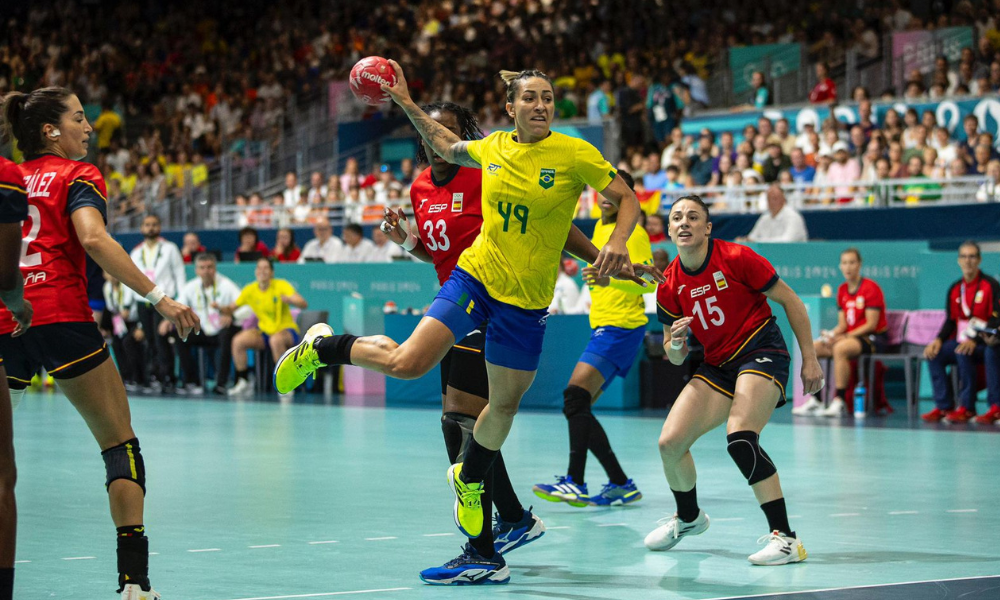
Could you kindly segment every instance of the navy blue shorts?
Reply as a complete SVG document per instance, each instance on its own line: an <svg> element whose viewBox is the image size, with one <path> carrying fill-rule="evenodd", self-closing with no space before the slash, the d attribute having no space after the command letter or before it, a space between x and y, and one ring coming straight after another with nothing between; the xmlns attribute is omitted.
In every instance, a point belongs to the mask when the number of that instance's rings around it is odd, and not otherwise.
<svg viewBox="0 0 1000 600"><path fill-rule="evenodd" d="M33 326L21 336L14 338L10 334L0 335L0 354L3 358L2 363L6 370L9 386L13 389L24 389L29 385L34 375L39 374L42 368L55 379L71 379L80 376L101 365L111 355L95 321L83 322L67 322Z"/></svg>
<svg viewBox="0 0 1000 600"><path fill-rule="evenodd" d="M284 331L290 332L292 339L292 344L293 346L299 343L300 339L299 333L294 329L290 328L286 328ZM265 349L269 348L269 342L271 335L261 332L264 344Z"/></svg>
<svg viewBox="0 0 1000 600"><path fill-rule="evenodd" d="M743 375L751 375L763 377L771 380L779 387L780 395L776 407L786 404L786 390L791 360L784 339L778 326L772 318L746 345L741 353L718 367L705 362L699 367L693 377L703 380L716 390L730 398L734 398L737 378Z"/></svg>
<svg viewBox="0 0 1000 600"><path fill-rule="evenodd" d="M456 340L462 340L485 321L488 322L486 333L485 358L487 362L507 368L529 371L537 371L548 314L547 309L525 309L493 299L481 283L464 270L455 267L451 276L441 289L426 314L442 323L450 329Z"/></svg>
<svg viewBox="0 0 1000 600"><path fill-rule="evenodd" d="M601 389L605 390L610 384L615 376L625 377L634 363L636 355L644 340L646 330L644 326L633 329L628 329L609 326L595 328L589 342L579 361L590 365L597 369L605 379Z"/></svg>

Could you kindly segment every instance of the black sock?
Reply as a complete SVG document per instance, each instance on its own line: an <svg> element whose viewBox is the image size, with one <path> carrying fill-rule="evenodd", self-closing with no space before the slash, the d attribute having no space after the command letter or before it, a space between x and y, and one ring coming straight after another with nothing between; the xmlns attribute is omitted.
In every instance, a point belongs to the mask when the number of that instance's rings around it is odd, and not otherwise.
<svg viewBox="0 0 1000 600"><path fill-rule="evenodd" d="M495 550L491 516L493 501L493 489L494 469L490 467L484 480L484 491L481 497L481 504L483 515L483 527L480 536L476 538L470 538L469 542L475 548L479 555L485 558L492 558L495 554Z"/></svg>
<svg viewBox="0 0 1000 600"><path fill-rule="evenodd" d="M326 365L348 365L352 364L350 358L351 350L358 337L348 334L340 334L342 335L324 336L319 338L314 342L313 346L321 362Z"/></svg>
<svg viewBox="0 0 1000 600"><path fill-rule="evenodd" d="M120 594L126 584L137 584L145 591L149 591L151 587L148 577L148 538L144 535L145 527L141 524L117 528L117 559L119 578Z"/></svg>
<svg viewBox="0 0 1000 600"><path fill-rule="evenodd" d="M249 376L249 369L245 369L241 370L237 369L236 372L236 381L244 380L248 380Z"/></svg>
<svg viewBox="0 0 1000 600"><path fill-rule="evenodd" d="M492 468L493 491L493 503L501 519L509 523L518 522L524 517L524 509L513 487L503 459L502 452L498 452Z"/></svg>
<svg viewBox="0 0 1000 600"><path fill-rule="evenodd" d="M490 450L480 445L473 436L470 440L465 453L465 457L460 476L461 480L466 483L475 482L483 482L495 459L500 450Z"/></svg>
<svg viewBox="0 0 1000 600"><path fill-rule="evenodd" d="M0 568L0 600L12 600L13 594L14 568Z"/></svg>
<svg viewBox="0 0 1000 600"><path fill-rule="evenodd" d="M566 474L577 484L584 484L588 446L591 435L591 429L594 419L590 409L592 395L586 390L578 386L570 385L564 391L564 411L567 415L569 434L569 462Z"/></svg>
<svg viewBox="0 0 1000 600"><path fill-rule="evenodd" d="M767 519L770 531L778 531L787 536L792 537L796 537L795 532L791 530L787 514L786 504L784 498L780 498L776 500L762 504L761 507Z"/></svg>
<svg viewBox="0 0 1000 600"><path fill-rule="evenodd" d="M596 456L609 477L610 482L616 485L624 485L628 479L611 447L605 431L596 417L592 416L592 421L588 446L590 451Z"/></svg>
<svg viewBox="0 0 1000 600"><path fill-rule="evenodd" d="M842 400L845 399L846 393L846 388L836 388L835 393L835 397L842 399Z"/></svg>
<svg viewBox="0 0 1000 600"><path fill-rule="evenodd" d="M685 522L691 523L698 517L700 510L698 506L696 487L694 487L689 491L681 491L671 490L676 500L678 518Z"/></svg>

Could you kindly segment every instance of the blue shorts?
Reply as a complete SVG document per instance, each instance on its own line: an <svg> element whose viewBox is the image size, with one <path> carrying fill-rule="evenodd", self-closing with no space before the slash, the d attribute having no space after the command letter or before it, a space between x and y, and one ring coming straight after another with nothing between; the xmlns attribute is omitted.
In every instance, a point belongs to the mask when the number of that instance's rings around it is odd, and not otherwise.
<svg viewBox="0 0 1000 600"><path fill-rule="evenodd" d="M594 329L588 345L578 361L590 365L597 369L605 379L601 389L605 390L610 384L615 376L625 377L634 363L636 355L644 340L646 331L645 326L632 329L627 329L609 326L605 326Z"/></svg>
<svg viewBox="0 0 1000 600"><path fill-rule="evenodd" d="M487 321L485 352L486 361L499 366L518 370L535 371L538 366L548 314L547 309L525 309L493 299L481 283L464 270L455 268L451 276L441 289L426 314L442 323L450 329L456 340L461 340Z"/></svg>
<svg viewBox="0 0 1000 600"><path fill-rule="evenodd" d="M300 339L298 332L294 329L290 328L286 328L284 331L290 332L292 339L292 344L293 346L299 343ZM261 332L264 344L265 349L269 348L269 342L271 335Z"/></svg>

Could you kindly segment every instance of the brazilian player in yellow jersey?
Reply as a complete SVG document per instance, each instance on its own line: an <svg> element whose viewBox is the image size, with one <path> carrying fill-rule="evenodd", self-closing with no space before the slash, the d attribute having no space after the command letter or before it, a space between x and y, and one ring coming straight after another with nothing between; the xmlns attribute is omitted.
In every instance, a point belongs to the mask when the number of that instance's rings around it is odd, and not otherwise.
<svg viewBox="0 0 1000 600"><path fill-rule="evenodd" d="M406 380L422 376L441 360L456 341L488 321L485 350L490 393L489 404L480 414L463 463L452 466L447 474L456 494L455 520L461 531L472 539L482 534L483 518L480 502L484 477L508 434L521 399L535 378L547 314L545 308L552 296L561 247L594 264L601 276L616 276L643 283L636 271L656 282L664 279L649 266L631 264L626 243L638 220L641 209L635 195L596 150L581 141L572 141L549 130L554 114L554 91L550 79L539 71L501 72L507 86L507 112L514 119L515 133L497 133L483 141L466 141L428 116L410 97L402 69L392 60L398 83L383 88L403 110L433 151L450 163L483 169L483 230L459 264L410 338L401 345L384 336L359 337L307 332L302 343L285 354L276 366L275 381L279 391L295 387L322 364L353 364ZM619 208L618 222L607 243L599 252L584 235L582 242L570 227L578 197L588 183ZM504 176L494 184L488 179Z"/></svg>
<svg viewBox="0 0 1000 600"><path fill-rule="evenodd" d="M564 391L564 413L568 421L570 445L569 465L566 476L558 476L556 482L536 484L532 489L539 497L552 501L564 501L574 506L607 506L628 504L639 500L642 496L633 481L626 476L613 451L605 431L590 409L592 405L616 376L625 377L633 364L637 353L644 340L647 321L642 294L649 290L634 283L600 277L593 266L584 269L584 280L590 287L591 301L590 324L593 331L591 339L579 360ZM607 243L618 215L618 207L604 199L600 202L601 216L595 227L593 242L598 249ZM596 455L610 479L598 494L589 495L584 475L588 450ZM626 244L632 260L652 265L652 250L648 234L640 227L636 227ZM621 170L619 174L632 188L632 176Z"/></svg>

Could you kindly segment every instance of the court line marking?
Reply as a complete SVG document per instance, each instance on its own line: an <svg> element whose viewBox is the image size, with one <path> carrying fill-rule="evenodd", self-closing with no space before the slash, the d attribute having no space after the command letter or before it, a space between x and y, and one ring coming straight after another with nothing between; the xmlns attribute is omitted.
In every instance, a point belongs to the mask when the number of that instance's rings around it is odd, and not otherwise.
<svg viewBox="0 0 1000 600"><path fill-rule="evenodd" d="M611 523L607 524L599 524L596 526L601 527L628 527L628 523Z"/></svg>
<svg viewBox="0 0 1000 600"><path fill-rule="evenodd" d="M547 525L546 530L551 530L568 529L571 527L569 526L548 526Z"/></svg>
<svg viewBox="0 0 1000 600"><path fill-rule="evenodd" d="M281 547L281 545L279 544L272 544L268 545L254 545L248 546L248 548L255 549L268 548L272 548Z"/></svg>
<svg viewBox="0 0 1000 600"><path fill-rule="evenodd" d="M381 537L363 538L367 541L379 541L392 540L399 539L395 536L383 536L385 537Z"/></svg>
<svg viewBox="0 0 1000 600"><path fill-rule="evenodd" d="M746 519L744 518L716 518L718 519L713 519L710 521L715 522L729 522L742 521Z"/></svg>
<svg viewBox="0 0 1000 600"><path fill-rule="evenodd" d="M950 513L974 513L978 512L978 509L951 509L953 510L948 510L945 512Z"/></svg>
<svg viewBox="0 0 1000 600"><path fill-rule="evenodd" d="M832 518L835 517L852 517L861 516L861 513L833 513L835 514L831 514L828 516Z"/></svg>
<svg viewBox="0 0 1000 600"><path fill-rule="evenodd" d="M85 560L96 559L96 557L92 556L84 556L82 557L68 557L61 559L67 561Z"/></svg>
<svg viewBox="0 0 1000 600"><path fill-rule="evenodd" d="M887 514L892 515L910 515L919 514L919 511L891 511Z"/></svg>
<svg viewBox="0 0 1000 600"><path fill-rule="evenodd" d="M751 595L732 596L712 598L705 600L743 600L752 598L756 598L791 595L798 594L816 594L814 593L889 587L920 584L928 584L958 581L969 581L991 579L1000 579L999 577L995 575L985 576L967 577L940 579L912 581L878 584L816 589L808 589L795 591L779 592L775 592ZM269 600L267 599L239 599L242 600Z"/></svg>
<svg viewBox="0 0 1000 600"><path fill-rule="evenodd" d="M222 550L219 548L208 548L206 549L190 549L186 552L193 553L216 552L220 552Z"/></svg>
<svg viewBox="0 0 1000 600"><path fill-rule="evenodd" d="M307 543L310 545L333 544L338 543L340 542L335 540L330 540L328 541L311 541Z"/></svg>
<svg viewBox="0 0 1000 600"><path fill-rule="evenodd" d="M31 563L31 561L29 560L19 560L14 562L16 563L14 564L20 564Z"/></svg>
<svg viewBox="0 0 1000 600"><path fill-rule="evenodd" d="M423 534L423 537L437 537L454 536L455 534L451 532L447 533L441 533Z"/></svg>
<svg viewBox="0 0 1000 600"><path fill-rule="evenodd" d="M334 596L376 593L411 590L413 588L405 587L399 587L397 588L391 588L363 590L334 592L293 595L246 598L232 599L235 600L284 600L302 598L331 597Z"/></svg>
<svg viewBox="0 0 1000 600"><path fill-rule="evenodd" d="M158 552L151 552L147 555L151 556L155 556L161 554Z"/></svg>

